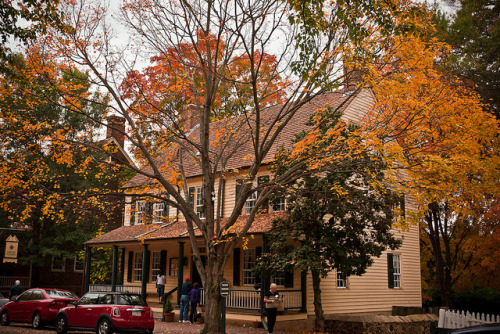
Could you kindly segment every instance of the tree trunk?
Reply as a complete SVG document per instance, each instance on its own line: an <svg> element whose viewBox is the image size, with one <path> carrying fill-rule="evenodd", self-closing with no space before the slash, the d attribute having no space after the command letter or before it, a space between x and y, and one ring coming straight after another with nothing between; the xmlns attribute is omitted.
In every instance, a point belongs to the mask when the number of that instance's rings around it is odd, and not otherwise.
<svg viewBox="0 0 500 334"><path fill-rule="evenodd" d="M320 287L321 279L319 272L313 270L312 273L313 286L314 298L315 323L315 331L320 332L324 329L324 313L322 308L321 295L321 291Z"/></svg>
<svg viewBox="0 0 500 334"><path fill-rule="evenodd" d="M221 307L220 284L222 282L224 265L224 261L217 261L222 257L214 256L209 256L206 269L206 281L204 287L204 289L206 304L204 327L201 333L210 334L220 333L221 317Z"/></svg>

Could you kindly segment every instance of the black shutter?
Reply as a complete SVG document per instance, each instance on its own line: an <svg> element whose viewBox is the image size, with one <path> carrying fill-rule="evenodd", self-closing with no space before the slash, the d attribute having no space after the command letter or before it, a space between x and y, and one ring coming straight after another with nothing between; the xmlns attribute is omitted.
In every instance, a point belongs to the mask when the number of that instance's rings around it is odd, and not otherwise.
<svg viewBox="0 0 500 334"><path fill-rule="evenodd" d="M236 180L235 197L235 206L240 196L241 189L243 184L243 180L242 179L238 179Z"/></svg>
<svg viewBox="0 0 500 334"><path fill-rule="evenodd" d="M194 207L195 191L195 187L189 187L188 190L188 198L189 204L193 209Z"/></svg>
<svg viewBox="0 0 500 334"><path fill-rule="evenodd" d="M403 196L405 195L401 196L400 201L400 208L402 212L401 215L404 219L406 215L405 214L405 196Z"/></svg>
<svg viewBox="0 0 500 334"><path fill-rule="evenodd" d="M262 254L262 247L256 247L256 257L259 258Z"/></svg>
<svg viewBox="0 0 500 334"><path fill-rule="evenodd" d="M149 279L150 273L150 260L151 252L148 250L146 253L146 263L143 264L144 266L143 270L147 270L145 272L145 281L148 282L149 282L150 278Z"/></svg>
<svg viewBox="0 0 500 334"><path fill-rule="evenodd" d="M135 197L132 197L131 209L130 212L129 221L131 226L135 224L135 212L136 206Z"/></svg>
<svg viewBox="0 0 500 334"><path fill-rule="evenodd" d="M132 282L133 264L133 258L134 254L133 251L129 251L128 261L127 276L127 282Z"/></svg>
<svg viewBox="0 0 500 334"><path fill-rule="evenodd" d="M163 210L162 217L165 219L169 217L169 206L167 202L164 202L164 206Z"/></svg>
<svg viewBox="0 0 500 334"><path fill-rule="evenodd" d="M166 276L167 270L167 252L166 250L162 250L160 253L160 272L163 272Z"/></svg>
<svg viewBox="0 0 500 334"><path fill-rule="evenodd" d="M145 207L146 215L144 224L145 223L152 223L153 221L153 202L148 201L144 204L146 204L146 209Z"/></svg>
<svg viewBox="0 0 500 334"><path fill-rule="evenodd" d="M268 213L269 209L269 201L267 198L261 205L258 210L258 213ZM269 182L269 176L267 175L263 176L259 176L258 179L258 184L259 186L263 184L265 184ZM259 190L259 194L260 196L260 192Z"/></svg>
<svg viewBox="0 0 500 334"><path fill-rule="evenodd" d="M286 270L284 276L284 281L285 279L284 286L287 288L293 288L294 284L294 276L293 269L291 270Z"/></svg>
<svg viewBox="0 0 500 334"><path fill-rule="evenodd" d="M393 255L392 253L388 253L387 256L388 275L388 287L390 288L394 288L394 274L393 259Z"/></svg>
<svg viewBox="0 0 500 334"><path fill-rule="evenodd" d="M240 280L241 260L241 252L240 248L234 248L233 255L233 285L236 286L240 286Z"/></svg>

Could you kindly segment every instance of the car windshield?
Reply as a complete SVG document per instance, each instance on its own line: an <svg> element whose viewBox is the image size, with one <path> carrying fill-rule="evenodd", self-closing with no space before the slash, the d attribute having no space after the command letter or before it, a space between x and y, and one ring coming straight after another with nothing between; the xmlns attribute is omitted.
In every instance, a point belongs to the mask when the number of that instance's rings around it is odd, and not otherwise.
<svg viewBox="0 0 500 334"><path fill-rule="evenodd" d="M118 296L118 304L121 305L132 305L143 306L147 306L141 295L135 294L123 294Z"/></svg>
<svg viewBox="0 0 500 334"><path fill-rule="evenodd" d="M50 298L70 298L77 299L78 297L76 295L69 291L59 290L45 290L47 294L48 294Z"/></svg>

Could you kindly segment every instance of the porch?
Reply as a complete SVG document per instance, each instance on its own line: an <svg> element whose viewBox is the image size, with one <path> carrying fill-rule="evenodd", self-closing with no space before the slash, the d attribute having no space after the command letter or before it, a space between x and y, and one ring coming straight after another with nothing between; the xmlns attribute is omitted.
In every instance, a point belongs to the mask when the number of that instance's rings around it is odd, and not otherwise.
<svg viewBox="0 0 500 334"><path fill-rule="evenodd" d="M233 311L242 310L252 311L250 310L260 311L261 307L261 299L260 290L236 289L230 289L229 294L226 298L226 308ZM285 311L292 310L300 312L305 312L304 298L302 290L282 290L278 292L283 298ZM142 286L136 285L115 285L113 290L113 285L103 284L89 284L89 291L125 291L135 293L142 294ZM154 307L158 302L156 291L146 291L145 295L147 303ZM204 289L201 287L201 306L205 306L205 298ZM176 291L171 291L171 293L166 292L166 296Z"/></svg>

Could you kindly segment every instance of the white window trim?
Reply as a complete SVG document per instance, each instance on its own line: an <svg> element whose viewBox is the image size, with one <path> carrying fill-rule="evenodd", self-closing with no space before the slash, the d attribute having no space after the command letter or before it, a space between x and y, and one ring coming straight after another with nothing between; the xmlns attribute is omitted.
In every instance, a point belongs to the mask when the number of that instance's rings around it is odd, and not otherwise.
<svg viewBox="0 0 500 334"><path fill-rule="evenodd" d="M205 219L204 207L203 202L203 187L197 187L196 190L196 196L195 200L196 212L199 218L201 219ZM201 211L199 210L201 207Z"/></svg>
<svg viewBox="0 0 500 334"><path fill-rule="evenodd" d="M136 282L140 282L142 279L142 272L143 268L142 267L142 252L135 252L134 257L133 277L133 281ZM136 277L139 277L137 280ZM140 273L140 275L137 274Z"/></svg>
<svg viewBox="0 0 500 334"><path fill-rule="evenodd" d="M163 221L163 214L165 207L166 203L162 202L158 202L153 204L153 210L154 222L157 223L162 223Z"/></svg>
<svg viewBox="0 0 500 334"><path fill-rule="evenodd" d="M336 288L341 289L347 289L348 287L348 277L344 275L342 275L342 271L337 271L336 274ZM344 283L340 284L338 284L342 282Z"/></svg>
<svg viewBox="0 0 500 334"><path fill-rule="evenodd" d="M76 254L74 260L73 271L76 272L80 273L84 271L85 262L84 260L80 260L78 254ZM82 264L82 269L77 269L76 264L77 266L77 262L81 262Z"/></svg>
<svg viewBox="0 0 500 334"><path fill-rule="evenodd" d="M256 279L252 272L253 267L255 266L257 257L256 248L250 248L243 251L243 285L250 286L251 286L255 285L256 281ZM252 260L254 260L250 263L246 261L249 256ZM250 269L245 267L250 266ZM249 264L253 263L253 265Z"/></svg>
<svg viewBox="0 0 500 334"><path fill-rule="evenodd" d="M66 258L64 257L62 257L62 268L54 268L54 261L56 257L57 256L53 256L52 258L51 269L52 272L65 272L65 266Z"/></svg>
<svg viewBox="0 0 500 334"><path fill-rule="evenodd" d="M155 251L151 253L151 280L152 282L156 282L157 278L161 270L161 252L159 251Z"/></svg>
<svg viewBox="0 0 500 334"><path fill-rule="evenodd" d="M272 212L281 212L286 210L286 198L283 196L279 198L279 202L275 203L276 204L271 205L271 208ZM276 205L278 205L280 209L279 210L275 210Z"/></svg>
<svg viewBox="0 0 500 334"><path fill-rule="evenodd" d="M136 203L135 221L135 225L139 225L144 224L144 218L146 206L146 202L143 200L138 200Z"/></svg>
<svg viewBox="0 0 500 334"><path fill-rule="evenodd" d="M393 267L394 273L393 271L394 284L394 288L399 290L402 286L402 279L401 260L401 255L399 254L393 254Z"/></svg>
<svg viewBox="0 0 500 334"><path fill-rule="evenodd" d="M245 213L245 215L249 215L252 210L255 206L257 199L258 195L257 191L253 191L247 199L246 199L244 207Z"/></svg>

